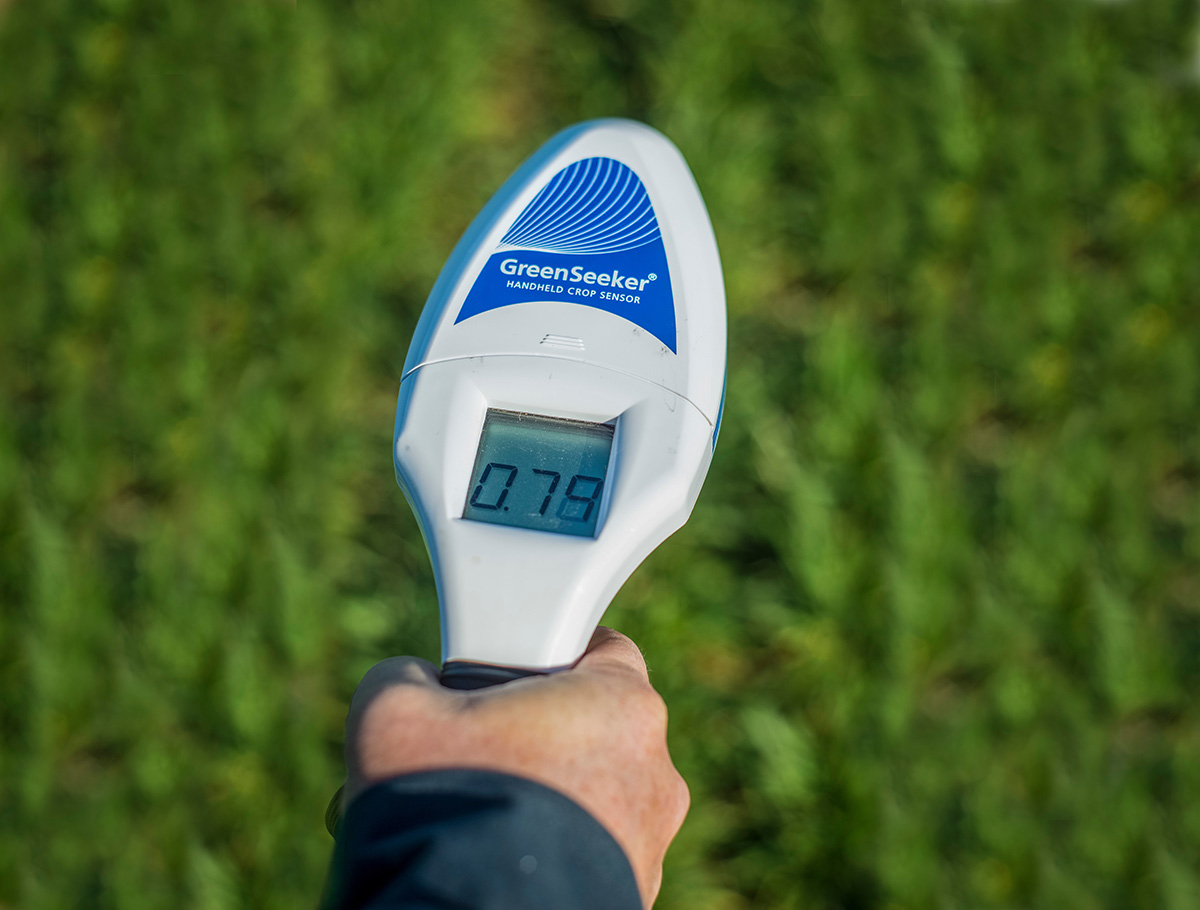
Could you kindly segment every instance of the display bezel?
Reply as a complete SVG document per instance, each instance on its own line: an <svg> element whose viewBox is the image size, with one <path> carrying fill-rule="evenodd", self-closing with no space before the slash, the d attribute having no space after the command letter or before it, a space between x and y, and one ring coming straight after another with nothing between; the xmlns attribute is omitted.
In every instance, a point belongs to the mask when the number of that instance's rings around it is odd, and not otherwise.
<svg viewBox="0 0 1200 910"><path fill-rule="evenodd" d="M618 422L616 418L605 421L592 421L501 407L486 407L484 411L470 464L470 473L459 519L516 531L530 531L562 537L590 540L599 536L606 516L611 495ZM489 426L493 421L497 424L519 425L527 424L530 431L544 430L550 432L578 432L594 437L603 437L608 445L604 460L599 497L596 501L595 519L589 532L578 533L561 529L568 526L560 523L560 527L541 527L490 519L480 514L470 514L473 505L478 510L478 504L471 500L478 488L485 443ZM568 489L562 491L554 490L559 496L559 512ZM534 472L547 473L535 467ZM546 503L551 501L548 493Z"/></svg>

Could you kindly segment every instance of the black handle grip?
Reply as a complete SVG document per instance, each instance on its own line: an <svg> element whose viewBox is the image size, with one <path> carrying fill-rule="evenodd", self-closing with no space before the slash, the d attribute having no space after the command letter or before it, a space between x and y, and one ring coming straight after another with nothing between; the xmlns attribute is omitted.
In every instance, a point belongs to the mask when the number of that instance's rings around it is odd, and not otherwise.
<svg viewBox="0 0 1200 910"><path fill-rule="evenodd" d="M451 660L444 663L439 681L444 687L461 690L473 690L502 684L517 679L537 675L541 675L540 671L464 661Z"/></svg>
<svg viewBox="0 0 1200 910"><path fill-rule="evenodd" d="M540 671L470 662L471 661L449 661L444 664L440 677L440 682L444 687L459 690L473 690L502 684L517 679L536 675L540 675ZM336 839L336 831L342 815L342 801L344 785L337 790L329 803L325 815L325 824L329 834Z"/></svg>

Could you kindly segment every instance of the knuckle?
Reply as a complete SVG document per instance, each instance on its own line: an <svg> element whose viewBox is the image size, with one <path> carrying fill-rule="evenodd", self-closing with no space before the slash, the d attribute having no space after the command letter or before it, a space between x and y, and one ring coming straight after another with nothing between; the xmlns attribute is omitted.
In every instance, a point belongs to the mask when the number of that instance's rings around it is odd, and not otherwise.
<svg viewBox="0 0 1200 910"><path fill-rule="evenodd" d="M682 824L690 808L691 802L690 789L682 776L677 770L673 769L673 781L671 787L675 821L677 827Z"/></svg>
<svg viewBox="0 0 1200 910"><path fill-rule="evenodd" d="M668 715L666 703L656 690L648 685L643 685L630 690L624 708L625 720L639 736L656 741L665 737Z"/></svg>
<svg viewBox="0 0 1200 910"><path fill-rule="evenodd" d="M657 724L665 728L668 718L668 710L665 700L653 687L646 685L640 689L639 706L643 713Z"/></svg>
<svg viewBox="0 0 1200 910"><path fill-rule="evenodd" d="M683 809L685 814L691 803L691 796L690 789L685 779L676 770L675 774L676 782L676 789L679 802Z"/></svg>

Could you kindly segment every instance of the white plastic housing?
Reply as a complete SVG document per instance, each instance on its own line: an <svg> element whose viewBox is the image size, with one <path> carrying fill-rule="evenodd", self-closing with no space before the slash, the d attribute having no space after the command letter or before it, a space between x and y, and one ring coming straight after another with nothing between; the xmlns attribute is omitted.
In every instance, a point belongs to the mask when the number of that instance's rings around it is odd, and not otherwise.
<svg viewBox="0 0 1200 910"><path fill-rule="evenodd" d="M689 517L710 463L719 425L725 368L725 301L718 251L703 201L682 156L670 141L649 127L631 121L605 120L580 124L551 139L502 188L466 232L431 292L406 360L397 409L394 448L396 475L420 522L432 560L441 603L443 658L538 669L568 666L579 658L610 600L639 563ZM669 277L674 309L674 338L632 305L630 319L591 305L542 298L502 305L464 317L464 303L485 268L495 281L498 264L537 258L566 265L610 262L602 255L576 254L564 244L523 246L502 241L534 200L544 209L553 193L537 194L559 174L582 174L591 161L617 161L639 178L654 212L669 275L653 278L652 290ZM616 428L594 539L462 519L484 420L488 408L613 424ZM614 223L612 189L590 201L592 224ZM597 229L561 228L581 205L561 203L557 236L597 236ZM628 279L618 270L608 269L624 288Z"/></svg>

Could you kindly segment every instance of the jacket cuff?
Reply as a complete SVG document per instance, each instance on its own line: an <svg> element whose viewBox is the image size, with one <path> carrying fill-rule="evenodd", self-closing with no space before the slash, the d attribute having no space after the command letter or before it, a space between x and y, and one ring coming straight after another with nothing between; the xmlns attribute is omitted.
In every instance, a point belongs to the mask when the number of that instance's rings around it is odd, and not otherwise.
<svg viewBox="0 0 1200 910"><path fill-rule="evenodd" d="M602 825L576 803L556 791L527 779L489 771L456 769L413 773L381 782L361 793L349 806L341 825L323 905L327 910L381 910L385 908L481 910L642 910L634 872L622 849Z"/></svg>

